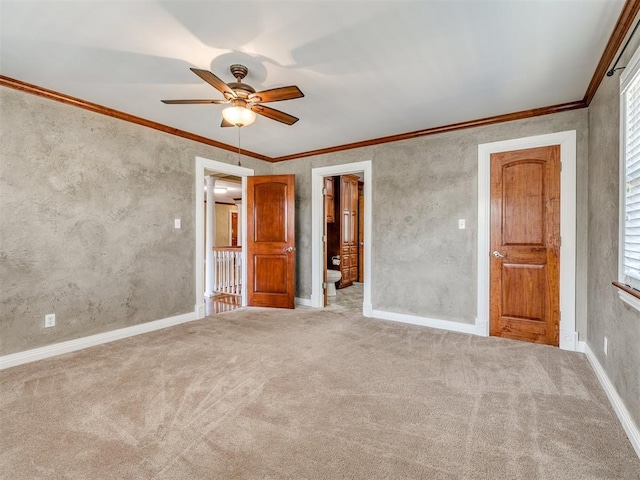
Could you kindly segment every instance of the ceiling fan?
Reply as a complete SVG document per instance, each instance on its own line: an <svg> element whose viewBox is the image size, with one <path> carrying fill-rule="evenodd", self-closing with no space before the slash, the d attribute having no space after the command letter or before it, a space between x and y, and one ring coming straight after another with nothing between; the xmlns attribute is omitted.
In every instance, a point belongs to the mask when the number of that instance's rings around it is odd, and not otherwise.
<svg viewBox="0 0 640 480"><path fill-rule="evenodd" d="M248 73L248 68L239 64L230 65L230 70L236 81L227 84L211 72L206 70L191 68L193 72L223 94L225 100L160 100L166 104L230 104L231 106L223 110L223 118L221 127L244 126L250 125L256 119L256 113L288 125L292 125L300 119L275 109L262 105L262 103L280 101L304 97L304 95L297 86L286 86L258 92L252 87L242 81Z"/></svg>

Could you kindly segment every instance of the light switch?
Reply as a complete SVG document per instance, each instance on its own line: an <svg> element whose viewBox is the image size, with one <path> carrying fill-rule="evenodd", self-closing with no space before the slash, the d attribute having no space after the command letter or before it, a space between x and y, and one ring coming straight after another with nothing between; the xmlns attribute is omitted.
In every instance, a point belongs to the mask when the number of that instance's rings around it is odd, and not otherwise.
<svg viewBox="0 0 640 480"><path fill-rule="evenodd" d="M460 229L464 229L466 228L466 224L465 219L459 219L458 224L458 228Z"/></svg>
<svg viewBox="0 0 640 480"><path fill-rule="evenodd" d="M180 229L181 227L181 219L177 218L179 219L174 219L174 225L175 229Z"/></svg>

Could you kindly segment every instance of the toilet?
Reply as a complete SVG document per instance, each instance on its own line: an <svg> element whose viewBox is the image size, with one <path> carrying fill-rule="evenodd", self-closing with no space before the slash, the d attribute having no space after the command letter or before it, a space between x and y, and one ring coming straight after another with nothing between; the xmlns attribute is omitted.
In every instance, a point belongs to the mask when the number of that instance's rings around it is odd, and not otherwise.
<svg viewBox="0 0 640 480"><path fill-rule="evenodd" d="M336 287L335 283L341 280L342 273L340 270L336 270L328 269L327 272L327 296L336 296Z"/></svg>

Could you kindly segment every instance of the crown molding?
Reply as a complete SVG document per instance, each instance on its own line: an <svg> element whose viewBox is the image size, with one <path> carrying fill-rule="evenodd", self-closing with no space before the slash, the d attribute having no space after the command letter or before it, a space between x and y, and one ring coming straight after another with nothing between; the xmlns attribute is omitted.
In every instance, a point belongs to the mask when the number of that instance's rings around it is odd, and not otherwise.
<svg viewBox="0 0 640 480"><path fill-rule="evenodd" d="M337 152L352 149L411 139L431 135L470 128L483 126L517 120L583 108L587 107L586 103L582 100L563 104L526 110L447 125L441 126L395 135L330 147L304 152L273 158L274 162L286 161L311 156Z"/></svg>
<svg viewBox="0 0 640 480"><path fill-rule="evenodd" d="M0 75L0 85L66 104L111 117L147 127L204 144L232 152L237 153L239 148L224 143L156 122L84 100L38 86L2 75ZM270 157L242 149L239 151L243 155L265 161L273 161Z"/></svg>
<svg viewBox="0 0 640 480"><path fill-rule="evenodd" d="M627 0L611 35L588 87L583 100L587 106L590 104L598 88L615 56L619 49L640 9L640 0Z"/></svg>

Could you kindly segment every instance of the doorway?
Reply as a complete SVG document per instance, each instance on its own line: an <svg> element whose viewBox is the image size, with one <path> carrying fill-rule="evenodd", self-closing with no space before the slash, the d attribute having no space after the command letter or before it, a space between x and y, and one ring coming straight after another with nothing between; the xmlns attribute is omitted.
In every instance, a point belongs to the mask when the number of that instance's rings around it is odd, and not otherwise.
<svg viewBox="0 0 640 480"><path fill-rule="evenodd" d="M363 315L370 317L372 312L372 300L371 296L372 248L371 240L372 232L372 161L363 161L353 163L312 169L312 283L311 306L317 308L324 308L324 289L325 275L327 262L325 258L324 248L325 244L323 240L325 224L323 188L324 188L324 178L337 176L358 174L362 176L363 184L362 192L364 213L363 218L363 235L362 256L363 260L362 285L362 307ZM358 276L358 272L354 270L354 275Z"/></svg>
<svg viewBox="0 0 640 480"><path fill-rule="evenodd" d="M363 250L364 242L364 175L362 171L355 173L323 177L324 185L324 233L323 237L324 249L324 275L326 287L324 291L324 306L340 309L359 310L363 304L364 260Z"/></svg>
<svg viewBox="0 0 640 480"><path fill-rule="evenodd" d="M234 176L206 170L205 175L205 256L205 312L207 316L233 310L241 306L242 279L241 268L241 245L238 241L238 229L239 211L242 205L242 187L241 178Z"/></svg>
<svg viewBox="0 0 640 480"><path fill-rule="evenodd" d="M196 157L195 180L195 211L196 219L195 224L196 230L195 235L196 243L195 257L196 261L195 276L195 292L196 298L195 310L198 318L204 318L206 314L205 291L205 231L204 188L206 172L212 172L241 178L242 192L241 198L246 198L247 192L247 177L255 175L253 169L237 166L200 157ZM242 284L241 305L246 306L246 280L247 276L246 267L246 222L241 222L240 235L241 239L241 266ZM242 202L241 209L241 218L246 218L246 202Z"/></svg>
<svg viewBox="0 0 640 480"><path fill-rule="evenodd" d="M579 346L575 324L576 272L576 130L478 145L478 278L477 282L478 306L478 314L476 322L476 331L486 336L490 335L490 303L492 299L490 289L491 281L490 277L491 247L491 155L496 153L559 145L561 166L560 179L560 239L561 237L559 268L559 347L563 349L575 351Z"/></svg>

